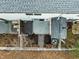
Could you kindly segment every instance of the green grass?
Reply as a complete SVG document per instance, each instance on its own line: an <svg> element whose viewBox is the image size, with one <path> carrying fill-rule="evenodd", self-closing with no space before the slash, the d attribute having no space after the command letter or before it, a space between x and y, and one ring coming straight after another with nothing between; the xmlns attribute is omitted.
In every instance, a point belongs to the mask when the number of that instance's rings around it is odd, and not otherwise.
<svg viewBox="0 0 79 59"><path fill-rule="evenodd" d="M75 59L79 58L79 50L77 49L70 51L70 53Z"/></svg>
<svg viewBox="0 0 79 59"><path fill-rule="evenodd" d="M77 40L76 44L75 42L75 46L78 50L79 48L79 40Z"/></svg>

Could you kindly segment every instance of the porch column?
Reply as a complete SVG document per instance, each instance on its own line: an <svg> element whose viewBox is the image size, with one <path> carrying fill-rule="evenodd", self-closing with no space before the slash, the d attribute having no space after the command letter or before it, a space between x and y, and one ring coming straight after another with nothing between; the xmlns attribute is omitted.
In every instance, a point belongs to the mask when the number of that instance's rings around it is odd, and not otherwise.
<svg viewBox="0 0 79 59"><path fill-rule="evenodd" d="M38 35L38 45L41 47L45 46L44 45L44 35Z"/></svg>

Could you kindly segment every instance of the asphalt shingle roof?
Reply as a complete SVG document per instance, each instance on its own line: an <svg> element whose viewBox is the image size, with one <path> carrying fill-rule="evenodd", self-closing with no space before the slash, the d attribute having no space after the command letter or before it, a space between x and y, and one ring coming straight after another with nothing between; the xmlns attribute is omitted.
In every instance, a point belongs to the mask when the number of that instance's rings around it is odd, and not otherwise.
<svg viewBox="0 0 79 59"><path fill-rule="evenodd" d="M47 12L52 13L50 12L55 13L79 13L79 0L0 0L0 12L39 12L39 13L43 12L43 13Z"/></svg>

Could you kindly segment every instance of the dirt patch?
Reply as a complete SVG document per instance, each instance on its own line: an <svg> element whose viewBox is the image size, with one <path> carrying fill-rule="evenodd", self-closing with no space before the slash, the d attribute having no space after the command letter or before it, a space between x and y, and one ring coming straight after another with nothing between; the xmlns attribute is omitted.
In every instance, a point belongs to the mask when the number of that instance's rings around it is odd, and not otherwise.
<svg viewBox="0 0 79 59"><path fill-rule="evenodd" d="M0 47L15 47L19 46L19 42L18 35L16 34L0 34Z"/></svg>
<svg viewBox="0 0 79 59"><path fill-rule="evenodd" d="M62 51L64 52L60 51L0 51L0 59L74 59L69 53L68 51Z"/></svg>

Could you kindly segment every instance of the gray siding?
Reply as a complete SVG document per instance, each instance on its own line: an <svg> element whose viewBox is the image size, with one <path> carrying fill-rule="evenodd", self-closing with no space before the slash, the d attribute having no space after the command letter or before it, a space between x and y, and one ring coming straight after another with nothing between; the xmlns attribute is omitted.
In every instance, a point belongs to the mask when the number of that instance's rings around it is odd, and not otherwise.
<svg viewBox="0 0 79 59"><path fill-rule="evenodd" d="M7 33L11 31L10 24L8 23L6 23L2 21L0 21L0 33Z"/></svg>
<svg viewBox="0 0 79 59"><path fill-rule="evenodd" d="M49 34L49 22L47 21L34 21L33 24L33 32L36 34Z"/></svg>
<svg viewBox="0 0 79 59"><path fill-rule="evenodd" d="M51 20L51 37L53 38L62 39L66 39L67 37L67 26L66 19L64 18L60 18L62 19L57 20L57 17L53 18Z"/></svg>

